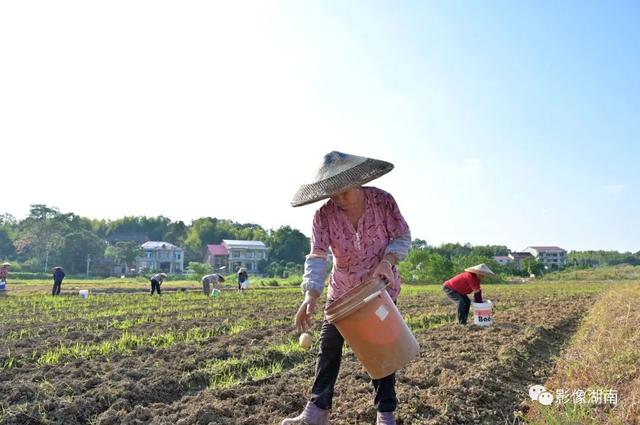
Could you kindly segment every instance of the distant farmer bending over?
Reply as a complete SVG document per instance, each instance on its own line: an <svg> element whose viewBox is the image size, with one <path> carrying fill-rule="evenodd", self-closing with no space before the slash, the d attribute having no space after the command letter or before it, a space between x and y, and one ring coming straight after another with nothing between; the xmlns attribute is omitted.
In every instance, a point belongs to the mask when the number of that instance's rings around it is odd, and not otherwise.
<svg viewBox="0 0 640 425"><path fill-rule="evenodd" d="M158 295L161 295L161 291L160 287L164 280L167 276L165 273L159 273L153 276L152 276L150 281L151 283L151 290L150 295L153 295L156 290L157 290Z"/></svg>
<svg viewBox="0 0 640 425"><path fill-rule="evenodd" d="M484 264L480 264L475 266L467 268L464 272L443 283L443 290L452 301L457 304L457 317L460 325L466 325L471 302L467 295L474 292L474 301L478 303L482 303L482 294L480 286L480 282L484 277L496 275Z"/></svg>
<svg viewBox="0 0 640 425"><path fill-rule="evenodd" d="M209 296L211 293L211 285L213 288L217 288L221 282L224 282L224 277L219 274L215 273L204 276L201 280L203 287L203 291L205 295Z"/></svg>

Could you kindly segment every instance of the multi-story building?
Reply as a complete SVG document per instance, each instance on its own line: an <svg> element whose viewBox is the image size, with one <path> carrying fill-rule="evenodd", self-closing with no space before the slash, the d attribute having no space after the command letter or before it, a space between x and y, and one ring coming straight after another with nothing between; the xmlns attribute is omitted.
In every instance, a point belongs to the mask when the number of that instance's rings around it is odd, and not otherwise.
<svg viewBox="0 0 640 425"><path fill-rule="evenodd" d="M563 249L556 246L531 246L524 249L524 252L528 252L536 258L538 262L543 263L547 267L561 268L565 266L566 258L566 250Z"/></svg>
<svg viewBox="0 0 640 425"><path fill-rule="evenodd" d="M181 273L184 269L184 254L183 249L167 242L157 241L149 241L141 245L144 254L138 258L136 262L138 269L143 269L149 271L153 271L169 273Z"/></svg>
<svg viewBox="0 0 640 425"><path fill-rule="evenodd" d="M248 272L257 273L259 261L267 259L268 250L265 244L261 241L229 240L224 239L220 245L208 245L207 253L204 261L211 265L214 270L220 270L224 267L229 272L235 272L241 267L246 268Z"/></svg>

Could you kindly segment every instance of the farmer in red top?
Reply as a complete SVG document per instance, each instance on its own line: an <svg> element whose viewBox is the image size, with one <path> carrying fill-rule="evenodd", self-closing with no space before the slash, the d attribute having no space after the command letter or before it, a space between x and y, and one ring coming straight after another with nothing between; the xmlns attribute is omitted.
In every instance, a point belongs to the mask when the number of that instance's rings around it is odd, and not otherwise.
<svg viewBox="0 0 640 425"><path fill-rule="evenodd" d="M447 296L457 304L457 314L459 325L466 325L471 302L467 295L474 292L474 300L477 304L482 302L482 295L480 285L481 280L486 276L491 276L496 275L484 264L481 264L468 268L462 273L443 283L443 289Z"/></svg>

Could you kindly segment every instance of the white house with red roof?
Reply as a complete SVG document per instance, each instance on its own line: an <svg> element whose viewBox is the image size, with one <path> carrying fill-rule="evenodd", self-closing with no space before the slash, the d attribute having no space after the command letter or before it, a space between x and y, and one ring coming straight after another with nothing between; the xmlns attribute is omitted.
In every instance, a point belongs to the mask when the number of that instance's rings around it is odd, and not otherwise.
<svg viewBox="0 0 640 425"><path fill-rule="evenodd" d="M226 271L228 264L228 260L229 254L227 248L222 244L208 244L207 247L207 252L205 258L205 262L211 266L215 272Z"/></svg>
<svg viewBox="0 0 640 425"><path fill-rule="evenodd" d="M566 260L566 255L567 251L559 247L555 246L529 246L522 251L524 252L528 252L535 257L537 261L542 262L545 266L549 267L553 267L560 268L564 267Z"/></svg>
<svg viewBox="0 0 640 425"><path fill-rule="evenodd" d="M234 272L242 267L246 268L249 273L258 273L258 263L262 260L267 260L268 249L264 243L260 241L236 240L228 240L224 239L221 244L213 245L207 245L207 252L205 262L211 265L214 271L223 270L227 272Z"/></svg>

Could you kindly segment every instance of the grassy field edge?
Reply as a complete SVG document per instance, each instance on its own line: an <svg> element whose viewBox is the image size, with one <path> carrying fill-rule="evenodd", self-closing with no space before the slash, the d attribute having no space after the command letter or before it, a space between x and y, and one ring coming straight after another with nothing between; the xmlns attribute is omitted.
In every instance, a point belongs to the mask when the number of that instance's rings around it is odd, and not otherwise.
<svg viewBox="0 0 640 425"><path fill-rule="evenodd" d="M526 420L530 425L593 424L640 424L640 349L640 302L640 283L622 285L612 288L600 296L583 321L575 336L557 361L552 376L543 386L555 398L550 406L544 406L537 401L532 401Z"/></svg>

